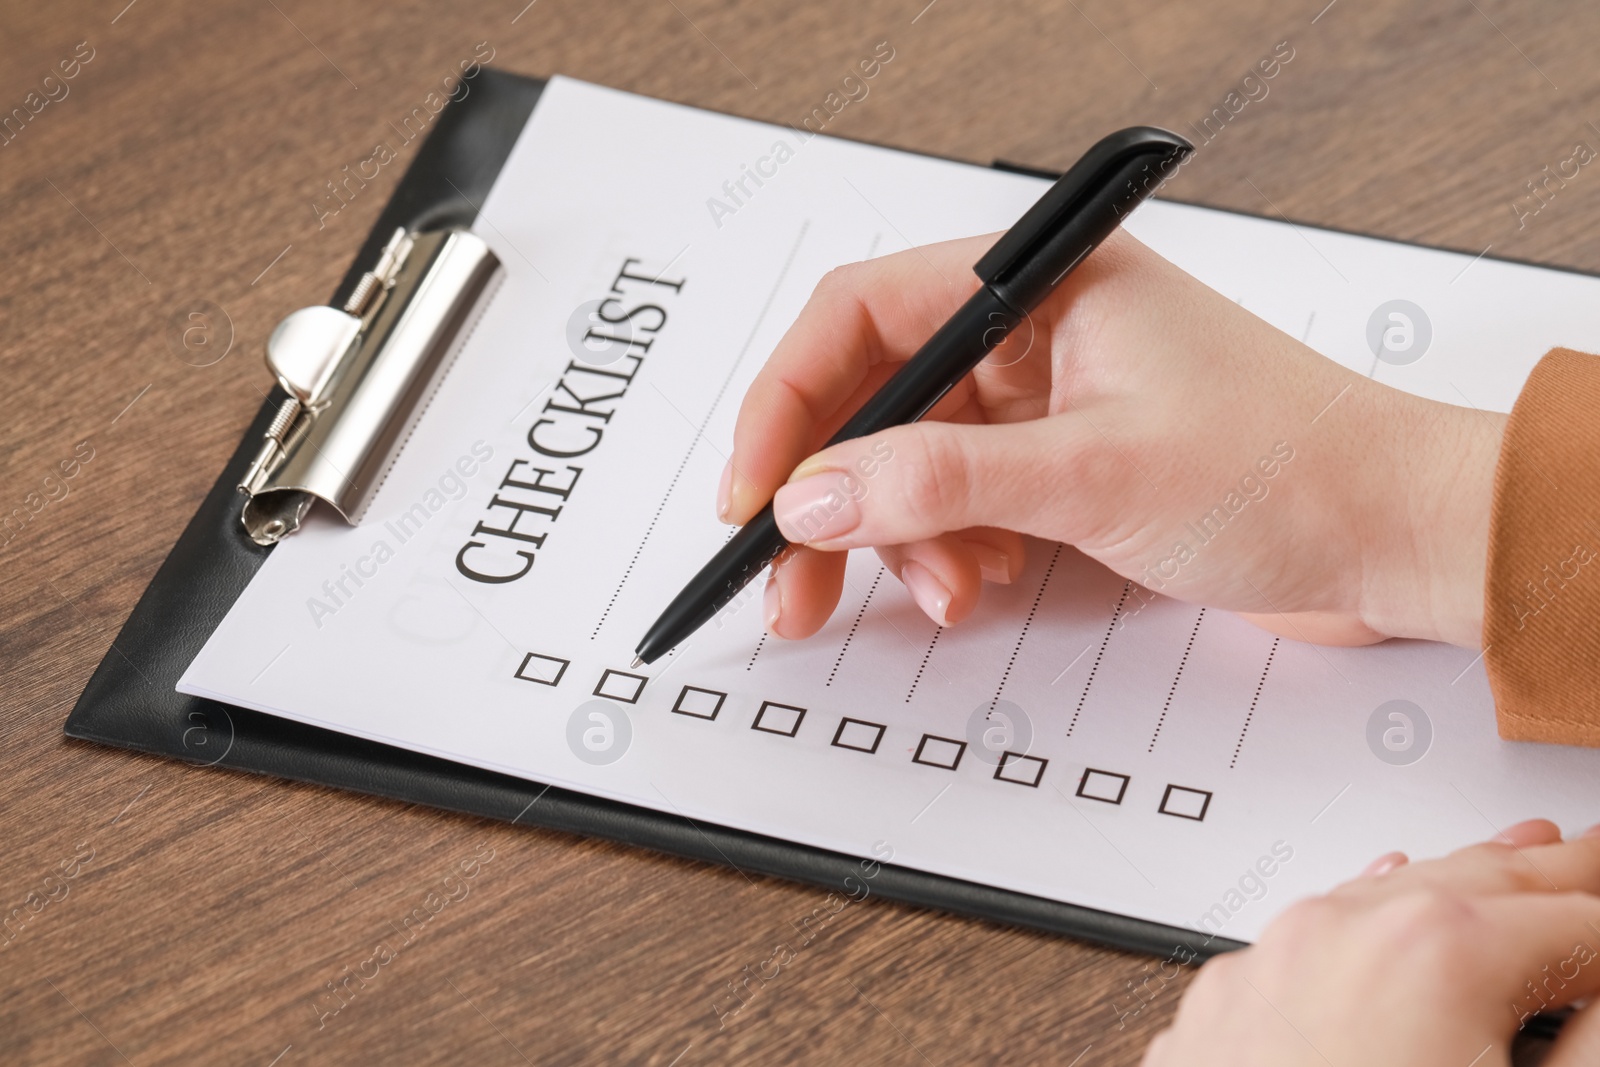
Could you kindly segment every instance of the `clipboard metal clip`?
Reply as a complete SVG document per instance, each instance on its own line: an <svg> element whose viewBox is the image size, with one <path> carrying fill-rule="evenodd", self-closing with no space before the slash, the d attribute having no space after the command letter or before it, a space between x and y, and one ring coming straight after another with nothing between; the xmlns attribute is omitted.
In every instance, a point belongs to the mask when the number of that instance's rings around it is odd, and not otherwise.
<svg viewBox="0 0 1600 1067"><path fill-rule="evenodd" d="M372 269L364 272L342 307L305 307L283 318L267 341L266 362L287 395L267 429L261 449L237 487L246 497L240 517L247 533L259 545L271 545L297 530L315 500L324 501L351 525L357 524L439 377L461 333L501 265L483 240L463 229L415 231L396 229Z"/></svg>

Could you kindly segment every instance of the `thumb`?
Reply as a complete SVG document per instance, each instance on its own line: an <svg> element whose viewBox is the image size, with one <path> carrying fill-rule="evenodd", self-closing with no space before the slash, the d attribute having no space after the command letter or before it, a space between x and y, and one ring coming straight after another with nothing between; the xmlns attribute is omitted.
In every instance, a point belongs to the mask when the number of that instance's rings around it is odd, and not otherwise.
<svg viewBox="0 0 1600 1067"><path fill-rule="evenodd" d="M908 543L975 526L992 526L1061 539L1070 539L1071 500L1080 493L1076 474L1089 445L1069 423L1058 417L1003 424L966 424L932 421L900 427L830 447L803 462L774 496L774 512L780 530L789 541L827 550Z"/></svg>

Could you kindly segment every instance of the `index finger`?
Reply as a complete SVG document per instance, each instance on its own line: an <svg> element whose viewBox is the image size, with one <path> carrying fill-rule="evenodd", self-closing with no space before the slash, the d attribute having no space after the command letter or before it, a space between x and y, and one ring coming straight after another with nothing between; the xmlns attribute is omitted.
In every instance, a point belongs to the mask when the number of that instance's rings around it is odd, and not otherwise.
<svg viewBox="0 0 1600 1067"><path fill-rule="evenodd" d="M825 276L752 384L741 405L735 429L725 522L743 523L764 506L802 460L818 449L851 412L842 409L871 376L909 358L979 285L970 267L995 238L989 235L916 248L835 269Z"/></svg>
<svg viewBox="0 0 1600 1067"><path fill-rule="evenodd" d="M1378 877L1358 879L1334 890L1335 895L1355 897L1396 895L1423 886L1447 888L1469 893L1491 895L1514 893L1579 891L1600 897L1600 832L1592 830L1565 842L1556 839L1539 844L1521 845L1503 842L1489 842L1461 848L1443 857L1407 864Z"/></svg>

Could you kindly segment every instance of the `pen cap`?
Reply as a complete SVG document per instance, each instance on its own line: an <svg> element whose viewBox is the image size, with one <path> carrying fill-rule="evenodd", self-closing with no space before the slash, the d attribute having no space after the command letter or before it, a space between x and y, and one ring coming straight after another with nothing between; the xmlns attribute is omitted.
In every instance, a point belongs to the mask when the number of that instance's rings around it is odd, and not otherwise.
<svg viewBox="0 0 1600 1067"><path fill-rule="evenodd" d="M1045 299L1068 272L1168 178L1193 151L1193 145L1180 135L1153 126L1130 127L1106 136L1089 149L973 266L978 278L1019 313L1027 313Z"/></svg>

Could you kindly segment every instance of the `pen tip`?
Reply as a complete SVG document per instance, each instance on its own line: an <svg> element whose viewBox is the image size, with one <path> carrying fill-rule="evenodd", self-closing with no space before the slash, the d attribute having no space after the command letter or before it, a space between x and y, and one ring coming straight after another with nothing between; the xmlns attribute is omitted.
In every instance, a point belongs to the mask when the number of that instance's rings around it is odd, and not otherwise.
<svg viewBox="0 0 1600 1067"><path fill-rule="evenodd" d="M632 661L631 666L630 664L631 669L636 669L644 664L644 660L640 657L636 655Z"/></svg>

